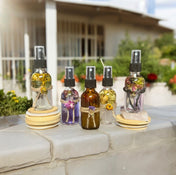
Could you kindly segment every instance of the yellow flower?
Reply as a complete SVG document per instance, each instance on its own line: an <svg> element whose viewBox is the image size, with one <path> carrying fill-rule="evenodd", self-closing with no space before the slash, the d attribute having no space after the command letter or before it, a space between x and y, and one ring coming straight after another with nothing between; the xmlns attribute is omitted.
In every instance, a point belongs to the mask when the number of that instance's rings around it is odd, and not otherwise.
<svg viewBox="0 0 176 175"><path fill-rule="evenodd" d="M15 100L15 103L18 103L19 101L20 100Z"/></svg>
<svg viewBox="0 0 176 175"><path fill-rule="evenodd" d="M13 90L9 91L13 94L15 94L15 91Z"/></svg>
<svg viewBox="0 0 176 175"><path fill-rule="evenodd" d="M16 97L12 97L13 100L16 100L18 98Z"/></svg>
<svg viewBox="0 0 176 175"><path fill-rule="evenodd" d="M102 100L102 102L101 100L102 104L106 104L108 101L109 97L106 95L105 95Z"/></svg>
<svg viewBox="0 0 176 175"><path fill-rule="evenodd" d="M106 109L109 110L113 110L113 108L112 104L108 103L106 106Z"/></svg>
<svg viewBox="0 0 176 175"><path fill-rule="evenodd" d="M47 94L47 88L45 86L41 86L40 91L41 89L41 94Z"/></svg>

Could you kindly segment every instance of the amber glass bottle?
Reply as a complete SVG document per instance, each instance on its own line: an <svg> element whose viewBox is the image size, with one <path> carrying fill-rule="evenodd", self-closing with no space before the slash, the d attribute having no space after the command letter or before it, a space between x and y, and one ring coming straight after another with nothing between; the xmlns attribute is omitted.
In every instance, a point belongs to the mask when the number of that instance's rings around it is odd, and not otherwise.
<svg viewBox="0 0 176 175"><path fill-rule="evenodd" d="M81 98L81 125L83 129L98 129L100 124L100 99L99 94L95 91L96 85L95 73L96 71L95 66L87 66L86 69L86 75L85 86L86 90L82 93Z"/></svg>

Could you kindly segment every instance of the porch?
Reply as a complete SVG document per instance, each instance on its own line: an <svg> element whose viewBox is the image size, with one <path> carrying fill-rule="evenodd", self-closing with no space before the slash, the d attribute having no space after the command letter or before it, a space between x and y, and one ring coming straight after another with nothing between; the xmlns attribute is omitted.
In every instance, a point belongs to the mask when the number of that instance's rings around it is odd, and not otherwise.
<svg viewBox="0 0 176 175"><path fill-rule="evenodd" d="M128 29L134 40L135 39L140 36L141 38L149 36L154 39L162 33L170 31L169 29L159 26L158 23L159 19L137 13L124 10L101 4L98 5L94 4L72 3L59 0L55 1L17 0L8 0L4 1L1 1L0 16L0 89L3 88L3 79L12 79L15 85L17 79L20 80L26 79L26 94L29 99L30 97L30 75L33 69L33 49L35 45L42 45L46 46L48 70L52 77L53 81L53 101L55 106L57 103L57 74L67 65L72 65L72 59L83 59L87 60L102 57L105 59L111 59L116 55L118 44Z"/></svg>

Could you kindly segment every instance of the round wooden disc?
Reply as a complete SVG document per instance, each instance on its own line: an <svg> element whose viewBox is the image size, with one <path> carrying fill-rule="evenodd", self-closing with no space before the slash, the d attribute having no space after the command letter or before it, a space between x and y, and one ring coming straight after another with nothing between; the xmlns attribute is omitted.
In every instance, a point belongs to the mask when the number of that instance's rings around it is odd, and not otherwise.
<svg viewBox="0 0 176 175"><path fill-rule="evenodd" d="M124 124L131 125L139 125L137 126L141 125L145 125L150 123L151 122L151 118L149 117L148 116L148 121L144 121L132 120L128 120L124 119L121 115L116 115L116 118L115 118L117 122Z"/></svg>
<svg viewBox="0 0 176 175"><path fill-rule="evenodd" d="M60 121L60 113L59 113L55 115L46 116L42 117L43 116L30 116L26 114L25 117L25 121L28 125L33 126L47 126L51 125L56 124Z"/></svg>
<svg viewBox="0 0 176 175"><path fill-rule="evenodd" d="M38 111L33 108L29 108L28 111L29 112L35 114L39 114L50 113L58 110L58 107L54 106L52 106L54 107L48 110Z"/></svg>
<svg viewBox="0 0 176 175"><path fill-rule="evenodd" d="M27 125L28 128L33 129L41 130L48 129L58 126L58 123L57 123L55 124L54 124L46 126L37 126Z"/></svg>

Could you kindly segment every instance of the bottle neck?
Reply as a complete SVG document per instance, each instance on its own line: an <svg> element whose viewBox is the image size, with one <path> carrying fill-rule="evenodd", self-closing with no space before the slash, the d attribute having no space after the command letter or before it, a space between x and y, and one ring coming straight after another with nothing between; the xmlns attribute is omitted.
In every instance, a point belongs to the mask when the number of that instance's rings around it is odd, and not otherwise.
<svg viewBox="0 0 176 175"><path fill-rule="evenodd" d="M65 87L65 90L72 90L74 88L72 87Z"/></svg>
<svg viewBox="0 0 176 175"><path fill-rule="evenodd" d="M95 88L86 88L86 91L90 91L94 92L95 90Z"/></svg>
<svg viewBox="0 0 176 175"><path fill-rule="evenodd" d="M106 90L111 89L112 89L112 86L103 86L103 89L108 89Z"/></svg>
<svg viewBox="0 0 176 175"><path fill-rule="evenodd" d="M47 68L37 68L36 67L35 72L42 73L46 73L47 72Z"/></svg>
<svg viewBox="0 0 176 175"><path fill-rule="evenodd" d="M135 77L140 75L140 72L130 72L130 75Z"/></svg>

